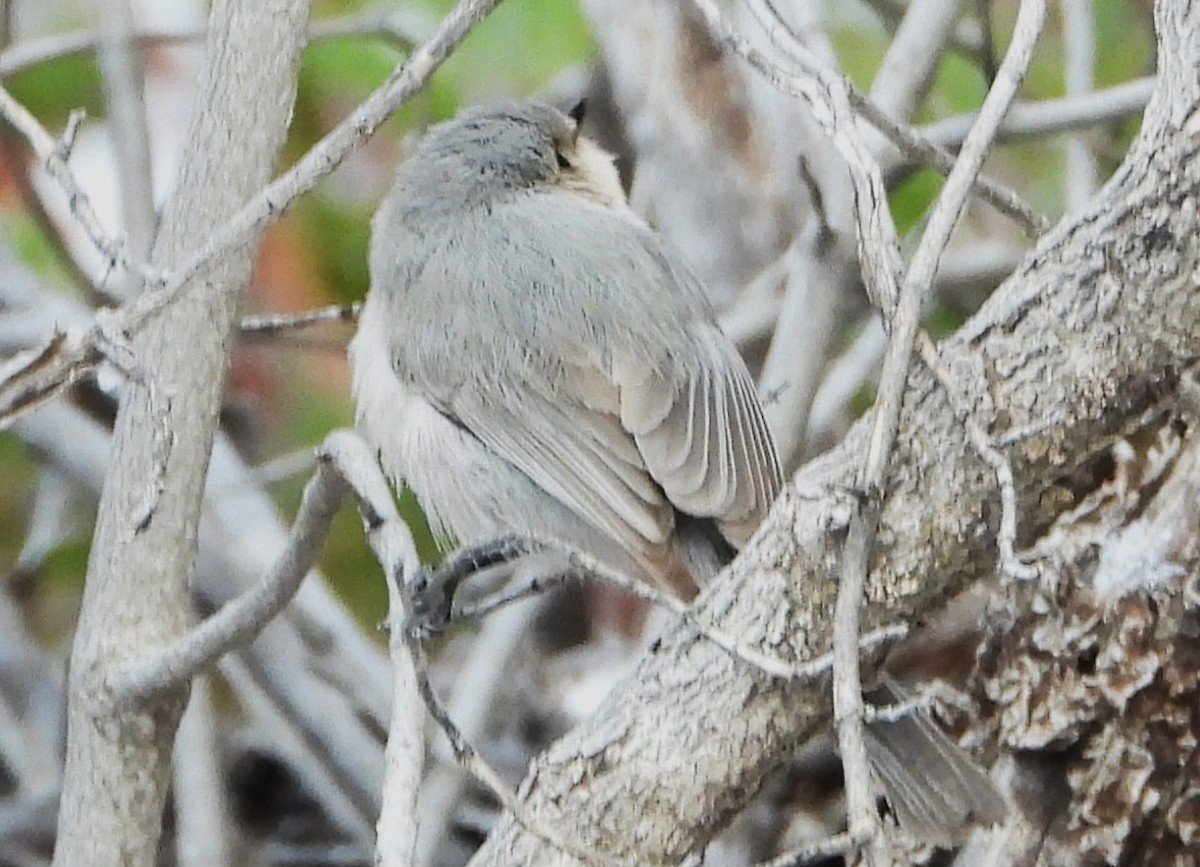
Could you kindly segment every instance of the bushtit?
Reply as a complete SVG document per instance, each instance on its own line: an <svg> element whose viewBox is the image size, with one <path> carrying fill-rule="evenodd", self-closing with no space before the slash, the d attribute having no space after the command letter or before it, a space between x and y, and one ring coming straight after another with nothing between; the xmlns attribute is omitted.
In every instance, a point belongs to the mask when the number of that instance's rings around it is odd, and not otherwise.
<svg viewBox="0 0 1200 867"><path fill-rule="evenodd" d="M779 464L752 378L731 342L719 331L713 310L699 281L627 205L611 157L578 132L578 119L538 102L507 102L469 111L433 129L403 166L374 222L370 292L350 349L359 420L390 473L410 486L442 534L465 544L511 531L551 537L588 552L624 572L689 598L748 540L781 488Z"/></svg>
<svg viewBox="0 0 1200 867"><path fill-rule="evenodd" d="M578 117L536 102L508 102L470 110L432 130L404 165L373 223L370 293L350 348L358 419L389 473L412 488L443 538L469 543L512 532L554 537L634 576L689 598L748 540L781 488L780 468L753 381L734 347L720 331L706 293L696 278L628 206L610 157L578 132ZM886 724L877 739L879 775L897 797L915 797L912 824L960 826L965 818L993 818L995 803L961 790L988 784L963 753L926 720ZM955 786L928 794L905 773L948 779ZM952 831L933 826L923 836L945 841Z"/></svg>

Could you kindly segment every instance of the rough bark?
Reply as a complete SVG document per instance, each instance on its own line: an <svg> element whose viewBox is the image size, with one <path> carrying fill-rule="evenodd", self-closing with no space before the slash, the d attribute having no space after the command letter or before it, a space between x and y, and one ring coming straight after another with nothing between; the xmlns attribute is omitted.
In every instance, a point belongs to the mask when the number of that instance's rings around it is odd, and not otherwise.
<svg viewBox="0 0 1200 867"><path fill-rule="evenodd" d="M1098 863L1135 865L1192 864L1200 841L1197 778L1200 730L1194 711L1200 701L1200 524L1196 508L1200 447L1191 416L1183 439L1181 421L1160 419L1117 449L1114 477L1057 521L1037 545L1043 567L1042 581L1003 584L990 602L974 693L982 713L970 736L979 743L998 744L1011 759L1011 791L1021 792L1004 827L978 835L957 863L971 865L981 850L1000 853L994 863L1072 867Z"/></svg>
<svg viewBox="0 0 1200 867"><path fill-rule="evenodd" d="M187 696L185 689L144 705L123 704L110 688L113 674L122 664L175 641L188 626L191 609L188 586L195 562L200 507L238 302L251 273L254 245L249 243L204 272L184 295L131 338L140 379L125 389L114 432L113 463L102 497L71 664L67 757L55 864L153 865L168 784L172 741ZM159 265L179 260L270 178L290 117L309 6L305 0L281 0L246 5L226 0L214 4L202 87L174 195L164 215L152 258Z"/></svg>
<svg viewBox="0 0 1200 867"><path fill-rule="evenodd" d="M1007 450L1017 481L1021 542L1032 541L1092 488L1092 473L1114 439L1141 425L1146 412L1174 400L1180 368L1200 354L1200 159L1200 3L1160 3L1158 20L1160 71L1142 131L1123 165L1088 208L1050 232L987 305L939 350L965 400L996 439L1013 430L1030 430ZM531 815L584 846L632 864L672 864L698 849L748 798L794 744L829 724L828 681L790 687L738 664L684 623L671 630L641 663L634 682L615 692L593 718L537 759L521 790ZM938 380L920 365L910 372L901 429L863 611L863 630L894 622L912 622L957 590L995 571L999 500L993 473L972 450ZM697 604L697 616L787 659L809 659L828 651L840 544L838 515L850 507L840 491L860 461L868 421L858 423L839 449L800 472L748 549ZM573 863L506 818L471 863L480 865Z"/></svg>

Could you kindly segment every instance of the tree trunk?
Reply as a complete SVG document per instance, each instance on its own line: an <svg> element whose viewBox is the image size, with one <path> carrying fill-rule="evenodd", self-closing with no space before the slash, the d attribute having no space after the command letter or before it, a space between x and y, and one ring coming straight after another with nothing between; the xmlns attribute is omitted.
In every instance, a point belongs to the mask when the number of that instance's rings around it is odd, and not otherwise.
<svg viewBox="0 0 1200 867"><path fill-rule="evenodd" d="M102 496L81 613L71 659L67 754L55 864L106 867L146 867L155 863L175 732L187 697L186 690L143 704L123 703L110 686L123 665L180 638L190 622L189 584L194 567L201 501L239 300L251 274L256 243L250 242L202 274L177 301L151 319L131 340L137 368L123 395L114 433L111 468ZM309 9L308 0L218 1L213 6L202 85L174 194L163 216L151 261L163 267L179 260L270 179L290 120Z"/></svg>

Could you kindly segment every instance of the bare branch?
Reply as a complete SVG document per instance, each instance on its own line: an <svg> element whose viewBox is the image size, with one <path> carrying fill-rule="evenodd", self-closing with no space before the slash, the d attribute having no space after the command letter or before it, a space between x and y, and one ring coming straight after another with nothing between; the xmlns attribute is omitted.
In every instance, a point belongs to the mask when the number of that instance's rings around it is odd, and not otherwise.
<svg viewBox="0 0 1200 867"><path fill-rule="evenodd" d="M1200 17L1195 7L1160 1L1157 93L1129 156L1083 214L1053 229L977 315L938 348L949 369L982 358L999 374L986 382L992 423L1023 432L1052 413L1056 419L1010 450L1023 533L1038 533L1052 522L1060 506L1043 498L1048 484L1093 465L1114 437L1174 398L1179 359L1200 355L1200 295L1195 291L1200 232L1196 208L1180 207L1200 190L1196 65ZM605 822L620 821L629 832L612 844L644 863L677 863L701 848L800 739L827 728L830 710L827 684L782 686L738 666L685 623L666 632L624 686L611 694L594 716L533 762L524 787L528 809L585 840L596 840ZM994 575L996 555L991 517L996 499L995 476L977 455L946 403L944 389L924 365L915 365L904 402L904 427L881 520L888 547L868 578L863 628L919 616L974 581ZM851 484L869 432L864 418L830 454L806 466L782 496L756 536L723 577L697 598L696 609L735 632L793 659L822 653L829 645L838 566L822 511L814 511L813 492ZM506 817L493 832L473 864L542 863L547 850ZM738 720L730 727L695 725L724 713Z"/></svg>
<svg viewBox="0 0 1200 867"><path fill-rule="evenodd" d="M384 572L389 598L389 645L393 666L393 702L385 759L385 774L378 827L376 862L384 867L411 867L417 847L418 794L424 763L424 715L420 699L422 676L416 668L422 663L409 639L406 583L419 573L420 564L411 534L396 510L390 490L370 448L354 434L342 430L328 436L324 450L337 467L357 499L369 541Z"/></svg>
<svg viewBox="0 0 1200 867"><path fill-rule="evenodd" d="M790 850L768 861L755 865L755 867L802 867L807 864L851 852L857 847L857 842L850 833L843 833L822 841Z"/></svg>
<svg viewBox="0 0 1200 867"><path fill-rule="evenodd" d="M173 644L186 633L192 610L190 591L207 472L239 301L253 267L252 250L247 244L210 268L202 285L193 285L188 304L167 312L135 337L129 350L140 375L128 382L116 416L111 467L103 488L70 670L67 750L55 864L93 863L99 867L149 867L157 857L174 734L186 700L186 686L145 704L122 703L111 687L122 671L142 655ZM208 54L173 197L165 209L152 257L155 262L175 261L269 177L284 141L295 95L309 9L307 0L280 0L248 5L223 0L213 4L210 21L223 49ZM135 788L125 785L131 777L144 782Z"/></svg>
<svg viewBox="0 0 1200 867"><path fill-rule="evenodd" d="M1094 87L1095 44L1093 4L1088 0L1064 0L1062 7L1066 96L1074 97L1086 94ZM1066 143L1066 209L1068 213L1076 212L1092 197L1096 182L1096 162L1086 140L1077 134L1069 137Z"/></svg>
<svg viewBox="0 0 1200 867"><path fill-rule="evenodd" d="M954 156L935 145L918 132L895 120L843 77L837 89L844 91L854 110L901 149L943 172L949 172L954 164ZM817 60L778 17L768 0L749 0L749 7L774 44L805 73L819 78L836 75ZM1001 185L978 175L973 183L980 196L1003 213L1018 221L1030 237L1036 237L1044 231L1049 222L1029 206L1014 192ZM744 56L775 85L802 98L807 98L789 73L745 43L743 49L731 44L732 49Z"/></svg>
<svg viewBox="0 0 1200 867"><path fill-rule="evenodd" d="M1014 104L1000 128L997 140L1003 142L1039 137L1122 120L1140 115L1146 107L1154 87L1154 77L1146 77L1083 95L1040 101ZM975 118L975 113L950 118L922 127L921 134L930 141L947 148L959 147Z"/></svg>
<svg viewBox="0 0 1200 867"><path fill-rule="evenodd" d="M145 112L144 83L141 60L132 40L133 23L129 0L101 0L97 5L98 18L101 23L98 57L102 73L110 139L115 156L124 235L132 258L142 262L150 252L156 220L152 182L153 178L148 126Z"/></svg>
<svg viewBox="0 0 1200 867"><path fill-rule="evenodd" d="M228 807L220 764L220 753L216 735L216 724L208 677L202 676L194 681L189 705L181 722L175 748L173 791L176 822L176 863L181 867L228 867L231 863L231 846Z"/></svg>
<svg viewBox="0 0 1200 867"><path fill-rule="evenodd" d="M856 269L847 267L847 263L855 263L853 248L831 233L815 230L811 222L787 253L788 291L784 298L759 380L765 415L777 445L781 467L786 474L795 469L801 459L806 438L809 412L829 346L833 342L837 326L836 314L844 296L845 282L856 277Z"/></svg>
<svg viewBox="0 0 1200 867"><path fill-rule="evenodd" d="M871 85L869 99L893 118L910 120L932 82L943 54L943 49L956 24L963 0L913 0L908 6Z"/></svg>
<svg viewBox="0 0 1200 867"><path fill-rule="evenodd" d="M487 787L500 803L503 809L510 815L528 832L562 854L568 855L584 864L599 867L619 867L628 863L610 857L598 850L591 850L541 823L509 789L500 776L479 754L458 729L433 690L426 674L428 667L423 650L413 631L404 629L404 642L413 657L416 681L425 705L446 736L456 760ZM407 867L411 860L394 860L395 867Z"/></svg>
<svg viewBox="0 0 1200 867"><path fill-rule="evenodd" d="M423 715L416 697L420 696L449 739L456 758L491 789L510 813L527 821L526 829L561 851L571 853L588 864L609 865L613 860L580 848L530 817L493 769L481 759L448 716L429 684L423 648L407 611L409 592L407 585L421 570L410 532L397 513L391 494L370 448L355 435L344 431L329 435L324 449L358 500L369 542L384 570L389 592L389 632L394 671L393 715L389 730L384 788L378 831L377 861L385 867L407 867L412 864L417 844L418 793L424 762Z"/></svg>
<svg viewBox="0 0 1200 867"><path fill-rule="evenodd" d="M338 322L355 322L361 309L361 301L346 305L334 305L293 314L265 314L243 317L239 328L245 334L273 334L285 331Z"/></svg>
<svg viewBox="0 0 1200 867"><path fill-rule="evenodd" d="M509 682L506 677L517 649L531 627L532 622L543 608L542 596L525 605L512 605L485 620L474 639L470 652L454 679L454 693L448 705L448 713L468 741L479 742L491 717L495 700ZM437 762L428 771L421 787L417 863L430 864L449 835L467 779L462 767L453 762Z"/></svg>
<svg viewBox="0 0 1200 867"><path fill-rule="evenodd" d="M938 199L908 269L891 322L890 335L865 460L857 479L870 501L852 520L843 556L835 614L834 645L834 702L841 752L845 769L850 833L858 839L879 839L872 831L877 822L863 738L863 704L858 653L859 612L879 517L878 497L884 488L900 418L900 412L924 296L931 288L940 258L962 211L974 179L980 170L1002 118L1023 80L1045 17L1045 0L1022 0L1010 48L959 157ZM888 856L878 845L871 853L877 864Z"/></svg>
<svg viewBox="0 0 1200 867"><path fill-rule="evenodd" d="M0 87L0 113L26 137L68 197L72 211L94 245L110 262L138 275L150 288L116 311L99 311L96 326L67 357L52 360L62 378L81 375L95 360L98 351L121 346L127 337L139 331L148 318L164 309L211 262L274 222L299 196L309 191L320 179L334 170L350 152L362 145L397 108L422 89L432 74L475 26L501 0L465 0L441 22L436 32L403 63L361 106L312 148L298 164L259 192L209 238L203 248L165 274L130 259L123 243L107 235L70 171L58 145L25 108ZM56 394L56 385L36 381L33 389L9 376L0 383L0 419ZM22 380L26 371L16 371Z"/></svg>
<svg viewBox="0 0 1200 867"><path fill-rule="evenodd" d="M122 699L135 702L147 701L190 681L195 675L207 669L223 654L249 644L267 622L274 618L290 600L319 556L333 518L347 490L346 484L327 451L322 448L317 470L307 485L284 553L256 588L226 605L174 644L154 656L140 659L119 675L115 688Z"/></svg>
<svg viewBox="0 0 1200 867"><path fill-rule="evenodd" d="M313 22L308 29L308 40L314 42L350 38L378 38L406 50L419 43L423 35L432 29L424 14L414 8L404 7L394 10L386 3L376 8L341 17ZM99 47L103 35L91 30L82 30L23 41L0 52L0 79L45 63L94 51ZM207 37L206 27L188 30L131 33L131 39L142 48L199 43Z"/></svg>
<svg viewBox="0 0 1200 867"><path fill-rule="evenodd" d="M983 39L978 26L972 21L964 19L957 22L948 44L955 50L974 58L978 57L984 48ZM866 4L871 6L885 23L893 27L900 23L910 5L902 0L865 0Z"/></svg>
<svg viewBox="0 0 1200 867"><path fill-rule="evenodd" d="M719 647L735 660L772 677L797 683L809 680L827 671L834 659L830 654L795 664L774 657L701 619L687 603L606 565L588 554L556 541L525 535L508 535L457 551L447 559L422 587L418 581L416 608L419 617L429 612L440 613L443 607L442 597L453 597L458 586L478 571L534 554L554 554L563 562L551 562L537 568L530 568L522 581L476 603L450 606L450 619L478 619L514 602L566 583L588 580L604 584L650 602L693 626L702 637ZM903 624L894 624L875 631L863 638L861 648L865 651L901 638L908 630ZM421 601L421 594L437 596L440 600L433 604Z"/></svg>
<svg viewBox="0 0 1200 867"><path fill-rule="evenodd" d="M11 96L7 89L0 85L0 115L6 120L27 140L43 168L64 192L71 212L91 242L108 263L121 266L144 277L151 276L128 258L123 241L109 234L102 226L87 196L76 180L68 165L69 148L64 149L61 142L54 139L27 109Z"/></svg>
<svg viewBox="0 0 1200 867"><path fill-rule="evenodd" d="M230 684L243 711L255 727L268 734L270 745L294 767L308 789L330 819L348 838L368 847L374 836L372 823L378 816L377 804L366 810L353 786L347 784L343 770L345 763L330 762L326 753L329 745L315 741L311 734L321 731L311 715L322 711L320 696L308 706L297 709L280 699L279 691L268 680L261 661L250 659L250 651L226 655L218 662L221 675ZM371 756L371 761L378 765L381 757L377 749ZM343 742L338 746L356 749L354 745Z"/></svg>

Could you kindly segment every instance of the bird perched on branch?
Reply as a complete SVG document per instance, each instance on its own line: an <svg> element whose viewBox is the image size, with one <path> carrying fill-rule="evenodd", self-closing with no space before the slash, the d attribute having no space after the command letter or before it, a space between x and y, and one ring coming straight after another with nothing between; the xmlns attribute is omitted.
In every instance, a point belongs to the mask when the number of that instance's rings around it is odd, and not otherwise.
<svg viewBox="0 0 1200 867"><path fill-rule="evenodd" d="M359 420L391 474L411 486L437 528L463 544L514 531L560 539L625 572L689 599L746 542L781 489L779 464L753 381L738 353L717 326L715 314L698 280L628 206L611 157L579 132L581 109L567 115L539 102L508 102L468 111L431 131L399 172L393 189L374 220L371 265L372 287L350 350Z"/></svg>
<svg viewBox="0 0 1200 867"><path fill-rule="evenodd" d="M579 132L580 110L565 114L539 102L505 102L471 110L431 130L401 169L373 224L370 288L350 350L358 419L390 475L412 488L441 536L467 545L511 532L553 538L590 554L602 563L689 599L747 542L781 489L780 465L753 381L732 343L721 332L703 286L662 240L628 206L611 157ZM993 820L1000 806L985 777L928 719L880 724L875 768L916 833L939 842L951 840L967 819Z"/></svg>

